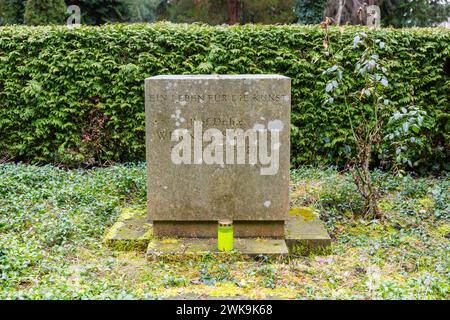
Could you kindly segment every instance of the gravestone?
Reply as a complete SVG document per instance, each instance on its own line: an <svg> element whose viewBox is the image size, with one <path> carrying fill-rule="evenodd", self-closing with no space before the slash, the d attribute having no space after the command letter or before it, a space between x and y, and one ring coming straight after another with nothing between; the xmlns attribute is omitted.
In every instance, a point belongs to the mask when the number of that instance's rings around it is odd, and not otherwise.
<svg viewBox="0 0 450 320"><path fill-rule="evenodd" d="M166 257L217 252L217 226L219 220L233 219L235 235L234 246L235 251L252 256L283 256L290 252L295 254L326 253L330 249L331 240L317 214L312 208L300 207L289 208L290 105L290 79L279 75L176 75L151 77L145 80L145 105L148 190L147 214L133 208L124 208L120 217L105 236L104 243L115 250L141 250L146 247L147 256L152 259L162 256Z"/></svg>
<svg viewBox="0 0 450 320"><path fill-rule="evenodd" d="M210 238L217 236L217 220L232 218L236 237L284 237L284 227L289 208L290 114L290 78L278 75L164 75L145 79L146 147L148 186L148 213L152 223L155 236L169 236L193 238Z"/></svg>

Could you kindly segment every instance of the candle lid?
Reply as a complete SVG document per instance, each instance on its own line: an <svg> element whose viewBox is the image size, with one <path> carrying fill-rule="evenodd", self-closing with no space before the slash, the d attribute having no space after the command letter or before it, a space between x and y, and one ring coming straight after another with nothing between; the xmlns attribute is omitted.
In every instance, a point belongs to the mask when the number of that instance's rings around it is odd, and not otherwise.
<svg viewBox="0 0 450 320"><path fill-rule="evenodd" d="M232 226L233 223L231 219L220 219L218 222L219 226L225 226L223 227Z"/></svg>

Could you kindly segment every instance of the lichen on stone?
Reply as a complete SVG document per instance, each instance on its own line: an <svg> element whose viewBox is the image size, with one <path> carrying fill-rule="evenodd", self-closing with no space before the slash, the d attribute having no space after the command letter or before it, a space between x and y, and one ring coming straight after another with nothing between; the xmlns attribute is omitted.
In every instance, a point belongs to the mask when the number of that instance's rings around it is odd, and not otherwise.
<svg viewBox="0 0 450 320"><path fill-rule="evenodd" d="M308 207L294 207L289 210L289 213L292 215L298 215L303 217L305 221L309 221L313 220L317 218L317 215L312 208Z"/></svg>
<svg viewBox="0 0 450 320"><path fill-rule="evenodd" d="M121 208L121 214L117 221L107 232L102 242L107 246L115 250L126 251L137 250L142 251L146 249L149 242L153 237L153 228L152 224L147 222L146 211L145 209L130 208Z"/></svg>

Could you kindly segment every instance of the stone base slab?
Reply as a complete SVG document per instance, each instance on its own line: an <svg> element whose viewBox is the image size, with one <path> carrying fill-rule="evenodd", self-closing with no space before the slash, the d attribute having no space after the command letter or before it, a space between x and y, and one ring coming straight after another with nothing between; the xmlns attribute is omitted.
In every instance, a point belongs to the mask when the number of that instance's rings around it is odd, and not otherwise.
<svg viewBox="0 0 450 320"><path fill-rule="evenodd" d="M312 253L317 254L329 254L331 247L331 239L322 221L315 215L293 215L291 214L286 222L285 229L285 240L291 254L300 255L308 255Z"/></svg>
<svg viewBox="0 0 450 320"><path fill-rule="evenodd" d="M213 238L205 239L182 238L180 239L155 239L151 240L148 246L147 253L149 257L191 255L200 255L208 253L229 253L227 252L220 252L217 248L217 240ZM234 238L234 252L254 257L261 255L275 257L286 256L289 252L286 243L283 239L261 239L239 238Z"/></svg>
<svg viewBox="0 0 450 320"><path fill-rule="evenodd" d="M172 236L168 238L154 236L153 229L154 225L148 218L144 210L139 210L131 208L124 208L118 220L109 230L104 238L104 244L115 250L134 250L143 251L147 250L147 254L151 257L157 257L166 255L187 254L193 255L208 252L217 252L216 238L217 226L211 232L212 236L208 238L177 238ZM262 255L275 255L282 256L288 253L296 255L323 254L329 254L331 246L331 239L326 230L324 225L320 220L317 215L308 213L303 215L302 210L291 210L291 212L300 212L300 214L289 214L288 218L283 225L284 234L282 239L254 238L235 237L235 251L253 256Z"/></svg>
<svg viewBox="0 0 450 320"><path fill-rule="evenodd" d="M153 221L154 236L160 237L198 238L213 238L217 236L217 222L211 221ZM233 221L234 236L237 238L256 238L260 237L269 238L284 238L285 232L285 221Z"/></svg>
<svg viewBox="0 0 450 320"><path fill-rule="evenodd" d="M142 210L131 208L123 208L117 222L108 230L102 242L107 246L115 250L130 251L134 250L141 251L146 249L150 240L153 238L153 233L152 224L148 217L146 210Z"/></svg>

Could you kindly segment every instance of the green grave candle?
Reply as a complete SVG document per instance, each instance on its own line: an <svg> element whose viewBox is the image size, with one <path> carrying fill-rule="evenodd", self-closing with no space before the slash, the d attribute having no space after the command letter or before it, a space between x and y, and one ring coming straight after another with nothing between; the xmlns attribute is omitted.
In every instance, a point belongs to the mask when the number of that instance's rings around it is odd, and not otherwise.
<svg viewBox="0 0 450 320"><path fill-rule="evenodd" d="M218 237L217 242L219 251L232 251L233 249L233 236L234 238L233 225L232 220L228 219L223 219L225 220L219 220L218 225Z"/></svg>

